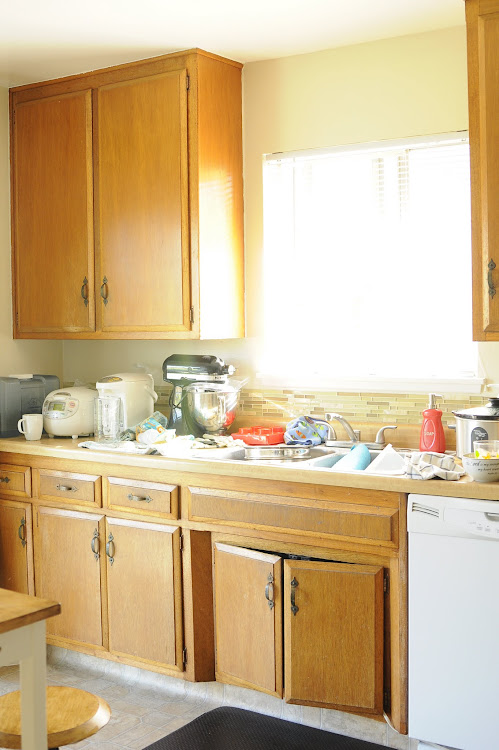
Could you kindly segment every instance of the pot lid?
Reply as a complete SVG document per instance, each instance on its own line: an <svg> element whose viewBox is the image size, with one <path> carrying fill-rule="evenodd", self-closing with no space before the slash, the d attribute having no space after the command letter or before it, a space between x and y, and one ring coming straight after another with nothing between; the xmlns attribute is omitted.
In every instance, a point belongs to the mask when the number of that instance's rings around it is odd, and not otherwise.
<svg viewBox="0 0 499 750"><path fill-rule="evenodd" d="M456 416L467 419L488 420L499 420L499 397L491 398L486 405L478 407L472 407L468 409L459 410L451 412Z"/></svg>

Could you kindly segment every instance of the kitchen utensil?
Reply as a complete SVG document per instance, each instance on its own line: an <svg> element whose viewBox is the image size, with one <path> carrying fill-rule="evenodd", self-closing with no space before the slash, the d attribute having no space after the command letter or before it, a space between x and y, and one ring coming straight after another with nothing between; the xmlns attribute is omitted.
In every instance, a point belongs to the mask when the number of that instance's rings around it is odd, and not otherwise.
<svg viewBox="0 0 499 750"><path fill-rule="evenodd" d="M460 457L473 451L473 442L480 440L495 440L499 439L499 397L491 399L485 406L473 407L461 410L452 411L456 418L456 454Z"/></svg>
<svg viewBox="0 0 499 750"><path fill-rule="evenodd" d="M486 441L473 441L473 451L475 458L489 459L494 458L499 458L499 440L490 440Z"/></svg>
<svg viewBox="0 0 499 750"><path fill-rule="evenodd" d="M240 428L238 432L232 434L232 439L240 439L248 445L273 445L281 443L284 443L284 427L280 426L263 427L259 426L252 427Z"/></svg>
<svg viewBox="0 0 499 750"><path fill-rule="evenodd" d="M49 437L60 436L70 436L74 438L93 434L94 424L94 402L97 396L97 390L81 386L53 391L47 396L43 404L43 426Z"/></svg>
<svg viewBox="0 0 499 750"><path fill-rule="evenodd" d="M168 427L176 429L177 435L188 435L200 436L206 433L225 433L233 422L239 397L239 388L228 382L228 377L235 372L235 367L226 364L218 357L211 355L172 355L163 362L163 376L165 381L172 383L174 387L170 399L171 410Z"/></svg>
<svg viewBox="0 0 499 750"><path fill-rule="evenodd" d="M95 408L94 429L95 439L102 442L119 440L120 435L123 430L123 403L122 398L118 395L104 395L98 397L95 401Z"/></svg>
<svg viewBox="0 0 499 750"><path fill-rule="evenodd" d="M245 458L248 459L258 460L265 459L304 459L310 457L310 446L259 446L245 447Z"/></svg>
<svg viewBox="0 0 499 750"><path fill-rule="evenodd" d="M24 435L27 440L40 440L43 430L43 418L42 414L24 414L18 422L18 431Z"/></svg>
<svg viewBox="0 0 499 750"><path fill-rule="evenodd" d="M158 397L154 389L154 382L151 374L140 372L135 373L122 373L106 376L96 383L96 387L100 396L118 396L122 402L123 421L124 429L133 427L152 415Z"/></svg>
<svg viewBox="0 0 499 750"><path fill-rule="evenodd" d="M25 414L37 413L41 414L45 399L51 391L59 387L59 377L52 375L21 374L4 377L0 377L0 438L19 436L17 427L19 419Z"/></svg>

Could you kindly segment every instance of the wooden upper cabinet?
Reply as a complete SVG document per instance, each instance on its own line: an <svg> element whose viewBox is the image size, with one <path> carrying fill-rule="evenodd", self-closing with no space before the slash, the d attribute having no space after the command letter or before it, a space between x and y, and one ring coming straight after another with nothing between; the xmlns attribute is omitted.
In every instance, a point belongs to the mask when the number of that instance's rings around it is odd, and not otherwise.
<svg viewBox="0 0 499 750"><path fill-rule="evenodd" d="M18 334L92 331L95 326L93 294L92 122L91 91L86 91L18 103L13 110L12 166L13 238L16 251L14 258L14 289Z"/></svg>
<svg viewBox="0 0 499 750"><path fill-rule="evenodd" d="M196 49L68 78L11 89L13 262L15 279L14 334L16 338L159 339L237 338L244 334L242 135L241 65Z"/></svg>
<svg viewBox="0 0 499 750"><path fill-rule="evenodd" d="M98 263L97 283L99 327L104 331L190 331L190 269L188 209L187 90L186 69L101 87L97 91L97 129L96 192L98 211L97 255Z"/></svg>
<svg viewBox="0 0 499 750"><path fill-rule="evenodd" d="M468 56L469 120L472 186L473 299L473 340L499 340L499 0L466 0Z"/></svg>

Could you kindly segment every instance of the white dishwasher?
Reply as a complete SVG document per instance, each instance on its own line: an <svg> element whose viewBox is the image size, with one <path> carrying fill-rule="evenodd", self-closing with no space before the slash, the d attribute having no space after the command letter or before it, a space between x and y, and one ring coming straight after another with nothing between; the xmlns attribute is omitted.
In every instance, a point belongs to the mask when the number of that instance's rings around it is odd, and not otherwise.
<svg viewBox="0 0 499 750"><path fill-rule="evenodd" d="M462 750L496 750L499 746L499 502L412 494L408 498L409 561L409 735L414 738Z"/></svg>

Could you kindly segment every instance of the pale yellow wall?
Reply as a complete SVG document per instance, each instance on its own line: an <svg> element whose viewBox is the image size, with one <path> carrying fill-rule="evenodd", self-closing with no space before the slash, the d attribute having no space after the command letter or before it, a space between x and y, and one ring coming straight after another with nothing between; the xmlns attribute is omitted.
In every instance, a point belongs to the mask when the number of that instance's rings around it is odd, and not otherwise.
<svg viewBox="0 0 499 750"><path fill-rule="evenodd" d="M465 31L463 27L352 46L305 55L247 64L243 70L244 98L244 151L247 314L249 341L175 343L147 342L67 342L63 343L65 379L96 379L109 372L129 369L137 362L145 362L159 380L162 360L173 352L215 353L240 366L245 375L253 369L261 330L262 193L261 186L261 160L264 153L461 130L467 128L466 49ZM481 351L487 377L499 381L499 344L482 344ZM326 300L333 295L326 279L322 279L319 268L317 276L318 286L323 285ZM454 304L459 304L450 290L443 289L441 293L449 295L449 313Z"/></svg>
<svg viewBox="0 0 499 750"><path fill-rule="evenodd" d="M23 373L54 374L62 378L62 344L58 342L14 341L12 337L10 222L10 196L8 102L8 89L0 87L0 376Z"/></svg>

